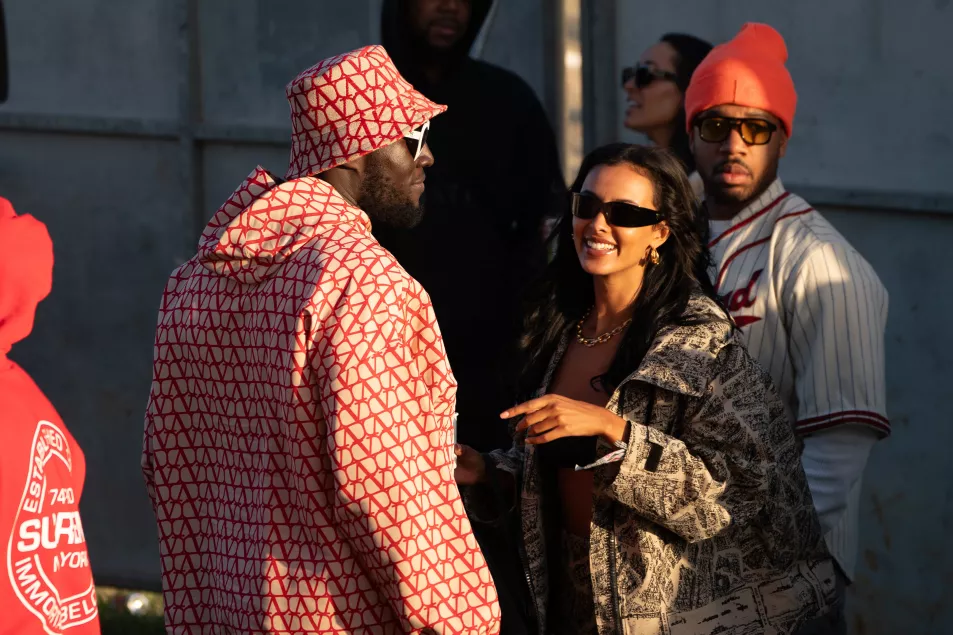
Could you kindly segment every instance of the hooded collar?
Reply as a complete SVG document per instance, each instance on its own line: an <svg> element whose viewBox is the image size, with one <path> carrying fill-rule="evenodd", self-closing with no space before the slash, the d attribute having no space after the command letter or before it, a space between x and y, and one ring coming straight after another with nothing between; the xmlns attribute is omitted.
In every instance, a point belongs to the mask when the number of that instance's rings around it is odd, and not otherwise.
<svg viewBox="0 0 953 635"><path fill-rule="evenodd" d="M671 326L661 329L635 372L621 384L634 380L648 383L669 391L694 397L703 396L715 370L714 366L721 349L731 341L733 327L726 313L715 301L704 295L697 293L691 297L683 315L684 319L699 323L685 326Z"/></svg>
<svg viewBox="0 0 953 635"><path fill-rule="evenodd" d="M262 167L258 165L219 209L202 234L198 247L198 260L206 269L247 284L259 282L271 276L277 268L311 240L339 228L362 235L371 235L371 222L365 212L348 202L328 183L316 177L307 177L280 183Z"/></svg>
<svg viewBox="0 0 953 635"><path fill-rule="evenodd" d="M423 45L411 30L409 15L409 0L384 0L381 12L381 40L383 45L391 54L395 64L402 74L414 85L425 92L434 86L429 86L421 67L421 60L424 56ZM445 54L453 58L449 65L452 67L468 60L474 44L481 32L494 4L493 0L472 0L471 5L471 15L467 30L458 44Z"/></svg>
<svg viewBox="0 0 953 635"><path fill-rule="evenodd" d="M4 358L14 344L26 338L32 330L37 306L49 293L52 285L53 251L52 242L45 225L30 215L17 215L12 206L6 199L0 198L0 361Z"/></svg>

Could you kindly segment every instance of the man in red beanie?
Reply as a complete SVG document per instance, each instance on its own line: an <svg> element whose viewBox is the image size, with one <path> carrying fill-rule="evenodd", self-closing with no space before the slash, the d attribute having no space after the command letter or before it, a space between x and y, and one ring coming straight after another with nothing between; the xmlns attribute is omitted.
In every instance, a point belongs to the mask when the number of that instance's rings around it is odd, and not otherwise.
<svg viewBox="0 0 953 635"><path fill-rule="evenodd" d="M446 110L418 93L397 71L383 47L372 46L325 60L302 73L287 86L293 125L291 163L283 181L258 166L214 215L199 241L197 254L171 274L161 304L156 338L153 382L145 422L143 469L158 522L167 632L265 633L493 635L501 623L495 587L464 510L454 478L453 427L456 387L429 296L372 235L372 224L409 227L420 220L425 169L435 162L426 141L431 119Z"/></svg>
<svg viewBox="0 0 953 635"><path fill-rule="evenodd" d="M26 372L6 356L14 344L30 335L37 306L51 291L53 262L52 242L44 224L29 215L17 215L8 201L0 197L0 542L6 555L0 590L0 635L77 635L99 633L97 601L78 507L85 478L85 459L80 449L51 404Z"/></svg>
<svg viewBox="0 0 953 635"><path fill-rule="evenodd" d="M830 551L840 567L840 580L845 586L854 575L858 538L858 511L863 471L874 443L890 433L885 407L884 342L888 295L873 269L836 229L800 197L787 191L778 177L778 166L792 133L796 104L795 87L786 67L787 49L781 35L768 25L750 23L732 40L715 48L697 69L686 94L687 119L694 157L705 186L705 201L711 217L714 285L745 337L749 350L773 377L804 444L803 463ZM829 632L846 632L841 607Z"/></svg>

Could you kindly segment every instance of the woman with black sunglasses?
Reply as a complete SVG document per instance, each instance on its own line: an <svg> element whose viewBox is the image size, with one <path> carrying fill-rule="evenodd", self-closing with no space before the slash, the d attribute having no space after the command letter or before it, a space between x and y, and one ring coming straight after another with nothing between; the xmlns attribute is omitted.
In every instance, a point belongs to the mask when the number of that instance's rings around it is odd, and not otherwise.
<svg viewBox="0 0 953 635"><path fill-rule="evenodd" d="M691 35L672 33L663 36L660 41L647 49L635 66L622 69L622 86L627 95L628 106L625 113L624 124L627 128L646 135L656 146L671 149L684 165L689 176L697 199L702 199L702 182L696 173L685 124L684 96L695 70L712 48L712 44Z"/></svg>
<svg viewBox="0 0 953 635"><path fill-rule="evenodd" d="M528 320L523 344L526 357L523 393L533 397L500 415L515 422L514 447L485 455L458 445L456 476L472 519L512 528L525 574L529 610L540 633L645 633L732 631L794 633L829 612L834 595L834 567L826 549L800 460L798 443L770 380L741 344L707 277L706 219L699 217L686 175L670 151L616 143L593 151L584 161L573 187L572 201L559 227L557 251Z"/></svg>

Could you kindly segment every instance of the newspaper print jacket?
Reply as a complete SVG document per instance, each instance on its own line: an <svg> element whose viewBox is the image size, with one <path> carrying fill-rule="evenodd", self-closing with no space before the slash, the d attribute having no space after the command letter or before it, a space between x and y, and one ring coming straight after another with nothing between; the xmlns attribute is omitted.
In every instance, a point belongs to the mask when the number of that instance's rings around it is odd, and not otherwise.
<svg viewBox="0 0 953 635"><path fill-rule="evenodd" d="M688 317L711 319L699 325L663 328L638 369L613 392L606 408L630 422L627 448L622 461L595 468L590 560L598 633L692 634L792 633L807 621L826 614L834 601L835 581L833 565L824 543L800 459L801 447L770 380L733 333L720 308L708 298L696 294L685 311ZM513 449L490 453L492 467L512 473L521 484L520 507L524 557L541 634L545 633L548 578L542 477L534 448L517 439ZM543 387L547 387L569 342L567 336L552 360ZM480 489L465 496L474 517L479 516ZM615 449L600 440L599 456Z"/></svg>

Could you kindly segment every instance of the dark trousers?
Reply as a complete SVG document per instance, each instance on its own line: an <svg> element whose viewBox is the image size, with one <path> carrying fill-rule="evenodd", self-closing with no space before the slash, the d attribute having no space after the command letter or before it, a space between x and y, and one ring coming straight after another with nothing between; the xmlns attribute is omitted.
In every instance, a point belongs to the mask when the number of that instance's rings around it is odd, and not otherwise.
<svg viewBox="0 0 953 635"><path fill-rule="evenodd" d="M835 605L832 610L822 617L814 619L803 626L797 631L797 635L847 635L846 615L845 610L847 579L835 562L836 578L836 596Z"/></svg>
<svg viewBox="0 0 953 635"><path fill-rule="evenodd" d="M474 522L472 527L494 581L501 611L501 628L500 635L535 635L536 628L533 620L529 594L521 562L513 540L505 538L502 534L503 529Z"/></svg>

